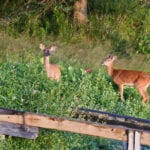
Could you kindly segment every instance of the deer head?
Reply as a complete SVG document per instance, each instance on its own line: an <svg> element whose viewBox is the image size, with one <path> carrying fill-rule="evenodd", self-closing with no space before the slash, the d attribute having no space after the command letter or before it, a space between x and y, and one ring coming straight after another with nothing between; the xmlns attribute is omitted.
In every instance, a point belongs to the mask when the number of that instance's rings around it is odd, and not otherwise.
<svg viewBox="0 0 150 150"><path fill-rule="evenodd" d="M103 64L101 65L105 65L108 66L112 63L117 59L117 56L113 55L110 55L104 59L101 63Z"/></svg>
<svg viewBox="0 0 150 150"><path fill-rule="evenodd" d="M46 48L44 44L41 43L39 47L43 52L44 54L44 56L49 56L55 51L57 47L55 46L54 45L49 48Z"/></svg>

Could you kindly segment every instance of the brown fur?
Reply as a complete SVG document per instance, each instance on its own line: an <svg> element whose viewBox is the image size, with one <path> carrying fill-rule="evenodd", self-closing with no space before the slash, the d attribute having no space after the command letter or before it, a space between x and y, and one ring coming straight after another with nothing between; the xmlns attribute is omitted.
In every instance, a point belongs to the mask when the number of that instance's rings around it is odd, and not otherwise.
<svg viewBox="0 0 150 150"><path fill-rule="evenodd" d="M50 48L45 48L45 45L41 44L40 45L40 49L44 52L45 49L48 53L49 51L49 55L45 56L44 54L44 64L47 75L47 77L53 80L53 79L59 81L61 77L61 72L59 66L56 64L51 64L49 60L50 58L51 52L54 52L56 48L55 46L51 46Z"/></svg>
<svg viewBox="0 0 150 150"><path fill-rule="evenodd" d="M128 85L135 86L137 88L143 99L143 102L148 102L149 98L148 96L147 89L149 87L150 83L150 74L140 71L130 70L114 69L113 66L114 61L117 59L117 56L110 56L106 58L105 58L102 63L103 65L107 66L108 73L112 78L114 82L118 85L121 97L122 100L123 98L123 89L124 85Z"/></svg>

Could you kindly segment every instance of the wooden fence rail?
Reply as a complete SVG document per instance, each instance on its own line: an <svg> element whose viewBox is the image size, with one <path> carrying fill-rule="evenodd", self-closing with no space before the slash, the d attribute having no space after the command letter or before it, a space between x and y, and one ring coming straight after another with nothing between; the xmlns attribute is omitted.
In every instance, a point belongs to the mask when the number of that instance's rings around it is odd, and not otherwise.
<svg viewBox="0 0 150 150"><path fill-rule="evenodd" d="M0 123L5 124L7 124L7 128L11 128L8 133L4 132L4 124L2 129L1 127L0 129L0 133L15 136L23 137L32 139L37 137L38 135L38 129L36 128L42 128L53 129L62 131L66 131L83 134L95 136L112 139L123 141L128 141L128 150L139 150L140 144L146 145L150 145L150 120L141 119L113 114L105 112L97 111L86 109L78 109L74 111L73 116L74 118L69 119L60 117L46 115L34 113L27 112L23 112L14 110L5 109L1 108L0 111ZM14 125L17 125L18 131L17 129L14 133ZM30 135L27 135L29 131ZM22 127L23 129L24 132L22 132Z"/></svg>
<svg viewBox="0 0 150 150"><path fill-rule="evenodd" d="M128 145L128 148L124 148L124 150L128 149L129 150L140 150L140 144L145 144L150 145L150 120L143 119L127 116L119 115L102 111L93 110L89 109L82 108L78 108L77 110L73 112L73 116L74 118L78 118L89 121L99 123L105 125L105 124L108 125L112 126L115 128L122 128L127 131L126 132ZM126 147L126 144L123 145Z"/></svg>

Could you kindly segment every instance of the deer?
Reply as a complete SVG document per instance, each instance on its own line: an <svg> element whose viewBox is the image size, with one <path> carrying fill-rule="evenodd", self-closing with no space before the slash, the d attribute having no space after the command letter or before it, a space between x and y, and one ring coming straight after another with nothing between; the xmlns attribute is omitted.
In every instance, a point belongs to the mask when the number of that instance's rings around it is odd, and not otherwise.
<svg viewBox="0 0 150 150"><path fill-rule="evenodd" d="M145 72L133 70L129 70L117 69L114 68L114 62L117 58L118 57L114 55L110 55L104 59L101 63L107 67L108 74L112 79L115 84L119 87L119 89L121 100L123 100L123 93L124 87L125 85L130 86L135 86L139 92L142 97L142 101L145 103L147 103L149 101L149 97L147 91L148 88L150 84L150 74Z"/></svg>
<svg viewBox="0 0 150 150"><path fill-rule="evenodd" d="M49 79L59 81L61 77L61 72L59 66L56 64L51 64L49 59L50 59L51 54L56 50L56 46L54 46L54 45L48 48L46 48L44 44L41 43L39 46L39 48L43 51L44 57L44 65L47 75L47 76Z"/></svg>

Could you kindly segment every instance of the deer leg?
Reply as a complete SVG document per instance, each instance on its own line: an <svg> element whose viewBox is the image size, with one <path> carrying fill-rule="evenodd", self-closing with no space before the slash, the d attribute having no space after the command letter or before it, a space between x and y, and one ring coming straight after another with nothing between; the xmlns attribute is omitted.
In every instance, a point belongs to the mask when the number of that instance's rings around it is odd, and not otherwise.
<svg viewBox="0 0 150 150"><path fill-rule="evenodd" d="M149 97L147 91L147 87L146 89L144 88L138 88L139 91L143 99L142 101L145 103L147 103L149 99Z"/></svg>
<svg viewBox="0 0 150 150"><path fill-rule="evenodd" d="M123 85L121 85L123 84L119 85L119 88L121 100L125 99L123 97Z"/></svg>
<svg viewBox="0 0 150 150"><path fill-rule="evenodd" d="M143 90L143 96L144 94L143 98L143 102L146 103L148 102L149 98L147 91L148 90Z"/></svg>

